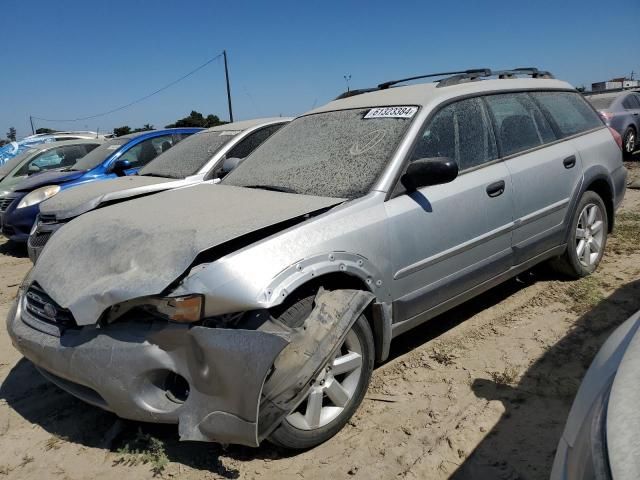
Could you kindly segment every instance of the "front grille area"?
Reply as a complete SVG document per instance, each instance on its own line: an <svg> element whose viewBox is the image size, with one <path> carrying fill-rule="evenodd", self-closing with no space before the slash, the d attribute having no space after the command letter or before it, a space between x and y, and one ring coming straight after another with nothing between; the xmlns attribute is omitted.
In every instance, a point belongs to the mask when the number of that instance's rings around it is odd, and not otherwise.
<svg viewBox="0 0 640 480"><path fill-rule="evenodd" d="M10 204L14 201L15 197L7 196L3 197L0 197L0 212L3 212L7 210Z"/></svg>
<svg viewBox="0 0 640 480"><path fill-rule="evenodd" d="M25 308L28 314L39 321L58 326L63 329L77 327L77 325L70 311L61 307L38 286L35 282L27 291L25 297Z"/></svg>
<svg viewBox="0 0 640 480"><path fill-rule="evenodd" d="M51 232L46 232L44 233L36 233L35 235L31 235L29 238L29 245L36 248L43 247L48 241L51 236Z"/></svg>

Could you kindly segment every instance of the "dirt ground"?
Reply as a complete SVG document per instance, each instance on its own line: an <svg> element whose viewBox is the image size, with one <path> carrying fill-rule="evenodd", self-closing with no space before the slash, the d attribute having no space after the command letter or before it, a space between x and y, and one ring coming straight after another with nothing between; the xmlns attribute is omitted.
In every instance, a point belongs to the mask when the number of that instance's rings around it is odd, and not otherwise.
<svg viewBox="0 0 640 480"><path fill-rule="evenodd" d="M610 332L640 306L640 191L629 189L603 261L595 275L577 282L565 281L539 267L394 340L391 359L376 368L368 395L354 419L334 439L310 451L292 454L265 443L258 449L178 442L176 427L141 424L125 421L77 400L44 380L29 362L14 351L4 327L0 335L0 479L146 479L152 477L190 479L246 478L257 479L395 478L547 479L555 449L575 392L591 360ZM5 317L18 286L31 265L22 249L0 241L0 317ZM640 179L640 169L631 163L632 174Z"/></svg>

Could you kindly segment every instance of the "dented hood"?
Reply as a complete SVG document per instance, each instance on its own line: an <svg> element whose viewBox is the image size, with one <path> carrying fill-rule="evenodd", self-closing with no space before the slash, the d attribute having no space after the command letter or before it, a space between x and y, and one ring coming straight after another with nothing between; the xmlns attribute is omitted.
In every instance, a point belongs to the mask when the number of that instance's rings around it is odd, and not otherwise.
<svg viewBox="0 0 640 480"><path fill-rule="evenodd" d="M70 309L79 325L94 324L106 308L115 304L138 297L159 294L188 269L199 253L249 233L341 203L342 199L309 196L222 185L201 184L137 199L87 213L63 226L48 242L30 275L29 281L35 281L62 307Z"/></svg>
<svg viewBox="0 0 640 480"><path fill-rule="evenodd" d="M125 176L119 178L86 184L63 191L42 203L40 207L40 213L44 215L54 215L56 219L60 220L73 218L96 208L102 203L130 198L168 189L183 182L174 179L146 176Z"/></svg>

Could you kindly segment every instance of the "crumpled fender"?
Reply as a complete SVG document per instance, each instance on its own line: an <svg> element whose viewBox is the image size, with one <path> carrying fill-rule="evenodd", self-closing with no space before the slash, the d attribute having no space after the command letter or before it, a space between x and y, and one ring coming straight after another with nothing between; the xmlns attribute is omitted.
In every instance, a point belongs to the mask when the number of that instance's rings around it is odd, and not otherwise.
<svg viewBox="0 0 640 480"><path fill-rule="evenodd" d="M345 290L327 291L321 288L316 297L313 311L301 327L291 329L290 342L274 362L273 372L265 384L259 413L259 435L261 439L269 435L303 398L308 392L312 381L339 347L350 329L366 308L375 298L372 293L359 290Z"/></svg>

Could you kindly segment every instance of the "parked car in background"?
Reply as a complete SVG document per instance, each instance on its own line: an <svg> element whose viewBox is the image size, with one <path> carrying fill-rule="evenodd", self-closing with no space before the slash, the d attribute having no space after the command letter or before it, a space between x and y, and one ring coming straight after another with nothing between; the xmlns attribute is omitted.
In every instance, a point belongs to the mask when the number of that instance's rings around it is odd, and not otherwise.
<svg viewBox="0 0 640 480"><path fill-rule="evenodd" d="M382 83L375 91L337 100L293 120L252 153L217 185L203 184L173 190L96 210L71 221L52 237L20 288L7 320L12 343L51 381L83 400L129 419L179 424L180 439L258 445L264 438L287 448L306 449L330 439L346 424L364 398L375 362L388 358L391 339L546 259L573 278L591 274L599 264L625 188L626 174L619 145L597 114L573 87L533 68L495 72L487 69L440 75L439 82L389 88L404 81Z"/></svg>
<svg viewBox="0 0 640 480"><path fill-rule="evenodd" d="M103 140L107 137L96 132L86 131L70 131L66 132L57 132L49 134L37 134L26 137L19 141L12 142L0 148L0 166L10 159L20 154L34 146L39 144L44 143L82 139L99 139Z"/></svg>
<svg viewBox="0 0 640 480"><path fill-rule="evenodd" d="M634 152L640 148L640 143L638 136L640 133L640 92L628 91L596 94L589 94L585 97L599 113L606 125L616 130L622 138L623 152L626 159L631 159Z"/></svg>
<svg viewBox="0 0 640 480"><path fill-rule="evenodd" d="M137 175L118 178L94 184L82 185L74 189L62 192L41 204L38 219L28 241L29 258L34 262L48 240L54 232L74 218L91 210L137 197L216 179L223 176L291 119L278 117L250 120L226 124L202 131L181 142L175 147L162 154L141 169Z"/></svg>
<svg viewBox="0 0 640 480"><path fill-rule="evenodd" d="M188 136L201 130L200 128L179 128L148 131L110 139L86 155L72 166L68 168L40 173L20 182L9 191L0 194L0 217L1 233L12 241L26 243L39 211L39 203L66 189L92 182L133 174L161 153Z"/></svg>
<svg viewBox="0 0 640 480"><path fill-rule="evenodd" d="M0 197L29 176L49 170L67 168L72 166L81 158L105 141L98 138L89 140L74 140L37 144L0 166Z"/></svg>
<svg viewBox="0 0 640 480"><path fill-rule="evenodd" d="M613 332L595 357L584 378L572 405L565 428L557 449L551 476L551 480L590 480L594 479L633 480L640 478L640 411L640 383L637 376L640 371L640 312L637 312Z"/></svg>

